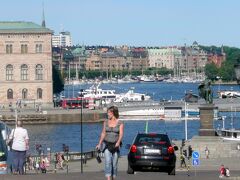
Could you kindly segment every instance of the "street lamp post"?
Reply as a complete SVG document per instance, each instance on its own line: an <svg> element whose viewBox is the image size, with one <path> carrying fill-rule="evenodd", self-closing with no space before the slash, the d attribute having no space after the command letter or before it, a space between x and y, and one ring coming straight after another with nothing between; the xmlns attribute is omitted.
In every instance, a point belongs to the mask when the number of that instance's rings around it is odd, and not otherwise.
<svg viewBox="0 0 240 180"><path fill-rule="evenodd" d="M80 118L81 124L81 139L80 137L81 145L81 173L83 173L83 155L82 157L83 149L83 130L82 125L83 127L82 123L82 119L83 105L83 89L80 89L80 93L81 103L81 114Z"/></svg>
<svg viewBox="0 0 240 180"><path fill-rule="evenodd" d="M188 138L188 133L187 120L188 115L187 108L187 104L185 101L185 138L186 142Z"/></svg>

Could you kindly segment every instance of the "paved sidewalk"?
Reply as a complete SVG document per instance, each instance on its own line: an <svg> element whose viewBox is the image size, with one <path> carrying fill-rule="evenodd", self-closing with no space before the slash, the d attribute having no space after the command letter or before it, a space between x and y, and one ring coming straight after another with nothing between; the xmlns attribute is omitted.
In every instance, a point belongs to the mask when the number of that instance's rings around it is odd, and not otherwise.
<svg viewBox="0 0 240 180"><path fill-rule="evenodd" d="M231 177L226 179L240 179L240 159L236 158L207 159L200 159L200 166L196 168L196 177L195 174L195 169L190 167L190 177L188 176L188 172L184 169L179 168L180 162L179 164L179 160L176 165L177 169L176 176L168 176L167 173L151 172L137 172L133 175L129 175L126 173L127 167L127 158L128 157L124 156L119 159L119 175L117 179L124 180L140 180L153 179L151 180L164 179L168 180L171 179L178 179L182 180L189 179L202 179L206 180L211 179L219 179L219 168L221 164L224 164L225 166L230 168ZM85 180L101 180L105 179L104 176L104 163L98 164L95 158L86 162L88 163L83 166L84 173L82 174L80 173L81 165L80 161L74 162L69 162L69 174L67 174L66 168L63 170L58 170L54 174L54 168L52 164L51 170L46 174L40 174L42 173L37 174L34 172L27 172L27 175L22 176L10 175L0 175L0 180L41 180L45 179L52 180L74 180L78 179Z"/></svg>
<svg viewBox="0 0 240 180"><path fill-rule="evenodd" d="M231 170L229 171L239 171L240 173L240 158L221 158L219 159L200 159L200 164L196 169L202 171L218 171L222 163L223 165ZM104 170L104 158L102 158L102 163L100 164L97 163L96 159L93 159L86 162L88 163L83 165L84 172L103 172ZM127 170L127 157L125 156L121 156L123 157L119 158L119 165L118 170L121 171L126 172ZM80 172L81 166L80 160L76 162L73 162L69 163L69 172ZM179 160L177 160L176 165L177 171L183 171L186 169L180 168L180 164ZM191 167L192 163L192 160L186 160L186 161L189 165L190 163L190 169L194 170L195 168L193 167ZM64 170L58 170L57 173L66 173L66 169Z"/></svg>
<svg viewBox="0 0 240 180"><path fill-rule="evenodd" d="M137 173L133 175L129 175L125 172L119 171L117 179L122 180L160 180L158 179L165 180L184 180L197 179L202 180L200 179L209 180L214 180L219 179L219 175L217 172L213 171L200 171L195 174L194 172L190 172L190 176L188 176L186 172L178 172L177 171L176 176L168 176L167 173L151 172L137 172ZM104 180L105 178L103 173L101 172L86 172L82 174L80 173L58 174L39 174L18 176L14 175L0 176L0 180L41 180L45 179L50 180L98 180ZM229 178L223 178L226 179L240 179L240 178L237 177L240 176L240 172L232 172L231 177Z"/></svg>

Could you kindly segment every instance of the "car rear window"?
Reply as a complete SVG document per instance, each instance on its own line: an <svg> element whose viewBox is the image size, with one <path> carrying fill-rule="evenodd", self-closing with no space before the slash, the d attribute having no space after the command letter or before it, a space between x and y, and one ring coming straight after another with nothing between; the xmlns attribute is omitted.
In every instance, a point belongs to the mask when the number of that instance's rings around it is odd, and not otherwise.
<svg viewBox="0 0 240 180"><path fill-rule="evenodd" d="M139 145L143 144L141 145L148 144L155 144L164 145L162 146L166 145L166 146L170 145L170 141L167 135L161 134L138 134L135 140L135 144Z"/></svg>

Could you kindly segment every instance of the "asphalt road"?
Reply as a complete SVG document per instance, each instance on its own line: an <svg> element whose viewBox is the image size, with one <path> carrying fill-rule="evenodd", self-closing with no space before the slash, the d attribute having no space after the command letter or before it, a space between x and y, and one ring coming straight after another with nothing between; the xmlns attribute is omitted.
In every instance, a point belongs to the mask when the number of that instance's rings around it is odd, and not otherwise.
<svg viewBox="0 0 240 180"><path fill-rule="evenodd" d="M169 180L174 179L178 180L195 179L214 180L219 179L219 175L217 171L196 171L196 176L194 171L190 172L190 176L187 175L187 172L183 171L185 172L179 172L174 176L169 176L165 173L153 172L137 172L137 173L133 175L129 175L124 172L119 172L117 179L122 180L151 180L160 180L158 179L165 180ZM105 178L103 172L87 172L87 173L80 174L82 173L59 174L43 174L25 175L21 176L17 175L8 175L6 176L2 175L0 176L0 180L41 180L45 179L50 180L78 180L76 179L85 180L104 180ZM231 173L231 177L226 179L240 179L240 177L236 176L240 176L240 172L238 171L232 171Z"/></svg>

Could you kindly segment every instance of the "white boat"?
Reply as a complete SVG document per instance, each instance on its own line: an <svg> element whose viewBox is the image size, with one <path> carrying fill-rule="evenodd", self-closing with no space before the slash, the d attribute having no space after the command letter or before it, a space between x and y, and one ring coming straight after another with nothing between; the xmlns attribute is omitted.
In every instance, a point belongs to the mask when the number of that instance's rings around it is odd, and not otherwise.
<svg viewBox="0 0 240 180"><path fill-rule="evenodd" d="M219 91L218 94L219 98L240 98L240 91L228 90L222 90L224 91Z"/></svg>
<svg viewBox="0 0 240 180"><path fill-rule="evenodd" d="M142 75L143 76L138 76L139 80L143 82L155 82L155 77L154 76L150 76Z"/></svg>
<svg viewBox="0 0 240 180"><path fill-rule="evenodd" d="M117 94L116 96L116 100L114 102L122 103L123 102L131 102L146 101L150 100L151 97L145 94L140 93L136 93L134 92L134 88L132 88L134 87L130 88L130 90L126 93Z"/></svg>
<svg viewBox="0 0 240 180"><path fill-rule="evenodd" d="M97 84L95 84L90 87L90 88L83 91L83 97L86 98L92 98L101 99L104 104L108 104L113 102L116 98L115 90L104 90L99 88L101 84L99 83ZM78 92L79 96L81 93L82 92Z"/></svg>
<svg viewBox="0 0 240 180"><path fill-rule="evenodd" d="M157 108L153 109L155 108L147 109L136 110L124 111L119 113L121 117L122 116L157 116L159 117L164 115L164 107L160 107L162 108Z"/></svg>
<svg viewBox="0 0 240 180"><path fill-rule="evenodd" d="M226 129L225 126L225 118L227 117L223 116L222 119L222 129L217 129L217 131L216 131L218 136L220 136L223 140L232 141L239 141L240 143L240 130L234 129L233 126L233 116L231 117L231 121L232 127L230 129Z"/></svg>
<svg viewBox="0 0 240 180"><path fill-rule="evenodd" d="M240 143L240 130L232 129L220 129L222 130L217 130L218 137L219 135L223 140L234 141L239 141Z"/></svg>

